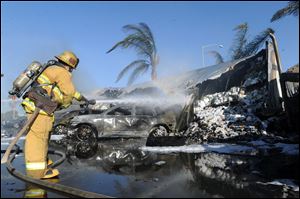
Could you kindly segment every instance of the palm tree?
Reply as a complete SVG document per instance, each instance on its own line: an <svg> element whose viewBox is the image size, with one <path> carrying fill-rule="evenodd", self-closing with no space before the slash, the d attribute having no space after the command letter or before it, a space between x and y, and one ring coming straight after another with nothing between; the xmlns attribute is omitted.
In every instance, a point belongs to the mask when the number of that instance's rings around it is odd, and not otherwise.
<svg viewBox="0 0 300 199"><path fill-rule="evenodd" d="M243 51L245 47L247 42L247 38L246 38L248 30L248 24L246 23L244 23L237 26L232 30L237 31L233 44L232 48L231 46L232 56L231 55L232 60L234 60L239 59L243 57Z"/></svg>
<svg viewBox="0 0 300 199"><path fill-rule="evenodd" d="M247 23L242 23L235 28L233 29L237 31L233 44L231 48L232 55L230 60L234 60L253 55L255 53L259 50L268 38L269 37L269 33L273 33L276 31L272 30L274 29L268 28L257 35L250 41L252 42L247 42L247 35L248 27ZM216 58L216 62L217 64L225 62L224 61L224 60L220 53L216 51L211 51L210 53Z"/></svg>
<svg viewBox="0 0 300 199"><path fill-rule="evenodd" d="M216 62L216 64L224 63L224 60L222 56L219 52L215 51L210 51L209 53L215 58Z"/></svg>
<svg viewBox="0 0 300 199"><path fill-rule="evenodd" d="M275 31L271 28L267 28L267 29L263 31L259 34L250 42L246 45L243 51L243 57L249 56L257 52L262 46L268 38L270 33L274 33Z"/></svg>
<svg viewBox="0 0 300 199"><path fill-rule="evenodd" d="M289 1L287 6L279 10L272 16L271 21L272 22L273 22L282 18L283 17L288 16L286 15L291 15L298 16L299 12L299 1Z"/></svg>
<svg viewBox="0 0 300 199"><path fill-rule="evenodd" d="M156 81L157 77L157 67L159 60L155 43L153 35L149 27L144 23L140 23L137 25L127 25L122 28L126 32L133 32L121 41L115 44L111 49L106 52L109 53L118 47L125 49L128 48L134 48L137 53L140 57L140 59L134 61L125 67L119 74L116 81L117 83L130 69L134 68L134 69L128 81L128 85L131 85L135 81L138 76L144 74L151 66L151 79Z"/></svg>

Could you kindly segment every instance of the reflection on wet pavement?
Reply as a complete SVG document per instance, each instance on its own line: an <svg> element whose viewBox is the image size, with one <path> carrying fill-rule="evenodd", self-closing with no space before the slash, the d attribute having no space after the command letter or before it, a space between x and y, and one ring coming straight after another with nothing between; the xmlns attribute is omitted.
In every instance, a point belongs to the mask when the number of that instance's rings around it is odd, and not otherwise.
<svg viewBox="0 0 300 199"><path fill-rule="evenodd" d="M145 145L146 140L142 139L123 139L89 140L89 142L81 142L70 139L58 144L54 142L50 143L51 148L58 150L65 151L68 157L66 161L58 167L61 174L59 183L89 191L100 193L116 197L299 197L298 178L298 170L299 158L283 156L269 157L262 158L255 156L234 155L213 153L174 153L162 154L140 150L140 147ZM1 166L1 197L23 197L25 189L25 183L15 179L8 174L4 166ZM13 164L19 169L24 170L23 156L19 156ZM46 197L58 197L59 195L49 192ZM58 157L50 157L55 160Z"/></svg>

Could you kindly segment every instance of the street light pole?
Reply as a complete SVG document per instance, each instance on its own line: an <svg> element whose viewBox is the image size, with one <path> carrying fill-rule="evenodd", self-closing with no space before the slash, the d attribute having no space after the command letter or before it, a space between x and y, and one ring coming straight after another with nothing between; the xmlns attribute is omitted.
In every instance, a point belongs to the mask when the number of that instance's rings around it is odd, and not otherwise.
<svg viewBox="0 0 300 199"><path fill-rule="evenodd" d="M210 44L202 46L202 67L204 67L204 48L212 46L217 46L221 48L225 47L224 46L220 44Z"/></svg>

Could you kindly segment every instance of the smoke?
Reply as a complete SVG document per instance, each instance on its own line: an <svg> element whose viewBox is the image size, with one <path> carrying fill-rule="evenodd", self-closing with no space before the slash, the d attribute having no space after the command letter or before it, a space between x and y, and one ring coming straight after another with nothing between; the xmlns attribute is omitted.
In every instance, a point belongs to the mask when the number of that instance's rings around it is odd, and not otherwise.
<svg viewBox="0 0 300 199"><path fill-rule="evenodd" d="M96 103L101 105L102 104L110 103L121 104L130 104L141 105L146 107L157 106L161 108L169 108L175 105L179 105L182 107L188 102L187 89L187 84L189 83L190 79L183 74L178 72L187 71L188 67L182 67L188 65L183 61L181 61L185 63L168 63L173 67L165 67L163 68L168 68L169 72L168 76L157 80L134 85L127 87L122 89L123 93L116 99L103 99L104 95L100 96L100 93L104 93L105 89L98 90L90 94L89 97L96 99ZM170 72L173 74L171 77ZM170 68L172 68L171 72Z"/></svg>
<svg viewBox="0 0 300 199"><path fill-rule="evenodd" d="M186 95L184 94L185 92L184 85L181 85L187 83L185 82L179 82L182 84L178 85L178 76L172 76L174 77L164 78L166 79L161 79L157 81L152 81L153 85L160 89L167 95L174 96L175 94L180 96L182 95Z"/></svg>
<svg viewBox="0 0 300 199"><path fill-rule="evenodd" d="M174 88L174 84L176 84L176 76L175 78L162 79L138 85L117 90L122 93L117 98L109 99L102 98L106 95L100 95L100 93L105 93L105 91L110 91L110 89L102 89L98 92L93 92L88 96L97 100L97 103L128 103L141 105L146 106L158 106L162 107L176 105L184 105L187 99L185 87L180 88L176 86ZM115 90L112 88L112 93Z"/></svg>
<svg viewBox="0 0 300 199"><path fill-rule="evenodd" d="M94 89L96 88L96 82L92 77L90 73L85 70L84 71L84 66L81 66L73 72L72 77L73 82L76 88L79 92L83 92L84 94L90 92Z"/></svg>
<svg viewBox="0 0 300 199"><path fill-rule="evenodd" d="M188 102L189 96L186 95L186 91L184 88L184 86L180 88L176 86L175 88L173 84L176 84L176 77L172 78L169 78L165 80L160 79L156 81L151 81L150 83L142 84L138 86L134 86L129 88L128 87L123 89L123 93L117 98L109 99L103 99L103 94L101 97L100 93L104 93L105 89L104 89L99 93L95 92L89 95L90 99L91 98L97 99L96 100L97 105L110 104L132 104L139 105L145 107L159 107L163 109L166 108L178 107L182 107Z"/></svg>

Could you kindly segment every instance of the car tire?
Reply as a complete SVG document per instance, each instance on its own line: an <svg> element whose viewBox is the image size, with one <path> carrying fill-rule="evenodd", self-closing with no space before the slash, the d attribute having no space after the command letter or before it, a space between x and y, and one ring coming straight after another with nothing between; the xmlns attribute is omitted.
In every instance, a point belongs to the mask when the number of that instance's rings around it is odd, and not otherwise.
<svg viewBox="0 0 300 199"><path fill-rule="evenodd" d="M82 142L78 142L75 147L75 155L77 158L84 159L90 158L94 156L97 152L98 145L97 142L84 142L80 141Z"/></svg>
<svg viewBox="0 0 300 199"><path fill-rule="evenodd" d="M96 139L97 137L97 131L91 126L87 124L82 124L78 126L76 132L76 138L81 141L86 141L92 139Z"/></svg>
<svg viewBox="0 0 300 199"><path fill-rule="evenodd" d="M67 136L67 132L68 130L66 125L62 124L59 124L54 127L52 135L63 135ZM62 144L63 140L62 142L62 139L58 140L53 141L58 144Z"/></svg>
<svg viewBox="0 0 300 199"><path fill-rule="evenodd" d="M169 133L167 128L165 126L159 125L160 126L156 126L152 128L151 129L149 133L149 137L151 135L153 137L157 137L168 136Z"/></svg>
<svg viewBox="0 0 300 199"><path fill-rule="evenodd" d="M159 146L162 138L163 140L167 135L167 131L166 127L165 127L161 125L160 126L156 126L150 129L148 137L147 136L146 146Z"/></svg>
<svg viewBox="0 0 300 199"><path fill-rule="evenodd" d="M165 127L161 125L160 126L154 127L151 129L148 137L146 141L146 146L183 146L185 143L185 137L179 136L171 136L169 132L166 127Z"/></svg>

